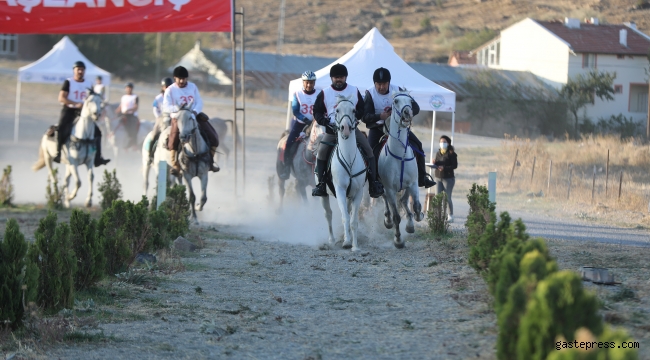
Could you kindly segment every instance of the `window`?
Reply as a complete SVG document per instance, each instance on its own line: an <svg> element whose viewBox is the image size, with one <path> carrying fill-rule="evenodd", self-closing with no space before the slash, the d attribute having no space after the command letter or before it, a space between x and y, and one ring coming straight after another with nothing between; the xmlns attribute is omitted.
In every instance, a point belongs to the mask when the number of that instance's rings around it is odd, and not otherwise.
<svg viewBox="0 0 650 360"><path fill-rule="evenodd" d="M0 55L16 55L17 45L16 47L17 39L17 35L13 34L0 34Z"/></svg>
<svg viewBox="0 0 650 360"><path fill-rule="evenodd" d="M596 55L594 54L583 54L583 60L582 67L585 68L595 68L596 66Z"/></svg>
<svg viewBox="0 0 650 360"><path fill-rule="evenodd" d="M629 111L632 112L642 113L646 113L648 109L648 84L631 84L629 94Z"/></svg>
<svg viewBox="0 0 650 360"><path fill-rule="evenodd" d="M500 42L497 42L496 47L496 65L500 65Z"/></svg>
<svg viewBox="0 0 650 360"><path fill-rule="evenodd" d="M623 86L621 85L614 85L614 93L617 94L622 94L623 92Z"/></svg>
<svg viewBox="0 0 650 360"><path fill-rule="evenodd" d="M487 46L483 51L483 65L488 65L488 54L489 50Z"/></svg>
<svg viewBox="0 0 650 360"><path fill-rule="evenodd" d="M619 54L617 54L617 59L624 59L625 57L625 55Z"/></svg>

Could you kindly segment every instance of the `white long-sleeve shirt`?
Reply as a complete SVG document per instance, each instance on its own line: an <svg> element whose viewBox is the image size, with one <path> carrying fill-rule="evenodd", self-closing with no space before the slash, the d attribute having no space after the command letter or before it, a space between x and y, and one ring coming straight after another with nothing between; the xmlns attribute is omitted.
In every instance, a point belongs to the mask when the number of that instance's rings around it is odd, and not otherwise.
<svg viewBox="0 0 650 360"><path fill-rule="evenodd" d="M181 88L175 83L168 87L165 91L163 98L163 112L167 112L173 114L177 112L183 104L188 104L193 102L192 110L198 113L202 111L203 103L197 88L192 82L188 82L184 88Z"/></svg>
<svg viewBox="0 0 650 360"><path fill-rule="evenodd" d="M163 104L163 93L159 93L155 98L153 102L153 112L155 119L161 117L163 112L162 108Z"/></svg>

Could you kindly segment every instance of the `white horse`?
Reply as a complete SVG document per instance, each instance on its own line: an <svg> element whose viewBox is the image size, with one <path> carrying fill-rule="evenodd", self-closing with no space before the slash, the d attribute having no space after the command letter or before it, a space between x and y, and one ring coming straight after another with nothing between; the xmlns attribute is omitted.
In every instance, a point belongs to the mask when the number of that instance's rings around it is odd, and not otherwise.
<svg viewBox="0 0 650 360"><path fill-rule="evenodd" d="M140 119L136 138L137 139L136 148L126 149L129 142L129 135L126 128L121 123L121 116L116 116L115 110L120 104L107 104L104 114L104 124L108 148L112 150L114 158L117 162L120 150L136 150L139 144L142 144L149 132L153 129L154 123L146 120Z"/></svg>
<svg viewBox="0 0 650 360"><path fill-rule="evenodd" d="M350 248L354 251L358 251L357 236L359 209L364 191L364 185L366 178L365 173L367 169L360 151L357 146L355 130L358 124L355 118L355 107L350 98L337 96L337 104L335 112L336 127L338 142L334 149L331 164L331 170L332 182L339 207L341 212L344 229L344 237L343 248ZM322 197L322 202L329 228L329 242L330 246L334 245L334 238L332 230L332 212L329 201L329 197Z"/></svg>
<svg viewBox="0 0 650 360"><path fill-rule="evenodd" d="M173 176L170 172L171 166L171 152L165 148L164 143L168 137L171 129L169 126L162 131L157 143L153 163L149 163L150 156L149 149L150 144L153 139L153 132L149 132L142 145L142 164L143 168L142 173L144 182L143 185L143 195L147 195L149 183L149 175L151 167L153 166L155 174L155 181L157 182L159 171L158 163L162 161L167 162L167 167L168 171L167 176L167 186L171 185L175 183L181 184L180 177Z"/></svg>
<svg viewBox="0 0 650 360"><path fill-rule="evenodd" d="M192 186L191 180L195 177L200 178L202 194L200 202L197 209L201 212L207 200L206 192L208 183L208 173L212 160L209 147L201 135L198 127L198 123L192 114L192 104L181 107L178 113L177 124L178 124L179 136L183 149L179 151L178 160L182 170L182 174L189 193L189 199L191 206L191 213L194 223L198 225L195 202L196 198Z"/></svg>
<svg viewBox="0 0 650 360"><path fill-rule="evenodd" d="M397 196L401 192L400 202L407 215L406 233L411 233L415 231L413 219L415 212L415 218L418 222L423 219L422 206L419 200L418 173L413 150L407 142L413 115L411 104L412 99L408 92L401 89L397 92L393 92L392 114L388 123L388 139L381 152L378 161L378 172L385 191L383 198L385 202L384 225L389 229L395 227L394 247L403 248L405 243L401 238L399 226L401 218L397 204ZM409 209L409 196L413 202L413 213Z"/></svg>
<svg viewBox="0 0 650 360"><path fill-rule="evenodd" d="M321 139L325 131L323 126L318 125L314 120L308 137L302 137L293 145L297 147L292 162L291 167L288 171L280 160L279 155L288 138L288 133L284 133L278 144L278 157L276 160L276 170L279 181L280 209L282 211L285 192L285 182L289 177L292 174L296 180L296 190L306 204L308 198L305 189L306 187L315 185L313 173L314 173L314 165L316 161L316 152Z"/></svg>
<svg viewBox="0 0 650 360"><path fill-rule="evenodd" d="M64 207L69 207L71 200L75 198L81 185L78 172L78 167L82 165L86 165L88 171L89 191L85 203L86 207L92 207L93 183L94 178L93 169L96 150L94 137L95 131L95 123L100 117L103 106L101 96L89 90L83 104L80 117L76 119L71 131L71 136L62 149L61 163L66 164L64 202ZM46 166L50 179L53 184L55 180L53 175L52 160L56 154L56 135L50 139L47 134L42 137L39 149L39 159L32 167L33 171L37 171ZM73 190L69 192L70 176L74 177L75 183Z"/></svg>

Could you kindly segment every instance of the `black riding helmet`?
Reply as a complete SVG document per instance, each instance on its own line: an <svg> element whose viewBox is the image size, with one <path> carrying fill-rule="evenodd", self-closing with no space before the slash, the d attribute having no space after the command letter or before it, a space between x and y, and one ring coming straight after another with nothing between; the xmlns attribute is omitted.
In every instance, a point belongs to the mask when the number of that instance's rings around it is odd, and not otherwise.
<svg viewBox="0 0 650 360"><path fill-rule="evenodd" d="M381 83L390 82L391 78L391 75L388 69L381 67L377 69L376 69L373 75L373 82L377 83Z"/></svg>
<svg viewBox="0 0 650 360"><path fill-rule="evenodd" d="M342 64L338 63L337 63L330 68L330 77L348 76L348 72L346 66Z"/></svg>
<svg viewBox="0 0 650 360"><path fill-rule="evenodd" d="M173 74L173 76L177 78L188 78L189 76L188 70L184 67L182 66L178 66L174 69Z"/></svg>
<svg viewBox="0 0 650 360"><path fill-rule="evenodd" d="M173 84L173 80L171 78L167 77L161 80L161 85L165 87L168 87Z"/></svg>
<svg viewBox="0 0 650 360"><path fill-rule="evenodd" d="M86 67L84 62L80 61L76 61L73 66L73 69L78 67L83 68L85 69Z"/></svg>

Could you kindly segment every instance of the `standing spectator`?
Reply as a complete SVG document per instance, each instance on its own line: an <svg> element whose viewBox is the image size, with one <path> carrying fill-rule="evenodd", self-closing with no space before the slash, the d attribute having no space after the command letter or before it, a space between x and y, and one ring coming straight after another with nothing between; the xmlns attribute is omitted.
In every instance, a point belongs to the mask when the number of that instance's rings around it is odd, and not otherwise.
<svg viewBox="0 0 650 360"><path fill-rule="evenodd" d="M449 208L448 221L453 223L453 212L452 193L455 182L454 170L458 167L457 156L451 142L451 140L448 136L444 135L440 137L439 144L440 148L435 157L435 181L437 182L436 195L444 191L447 196L447 200Z"/></svg>

